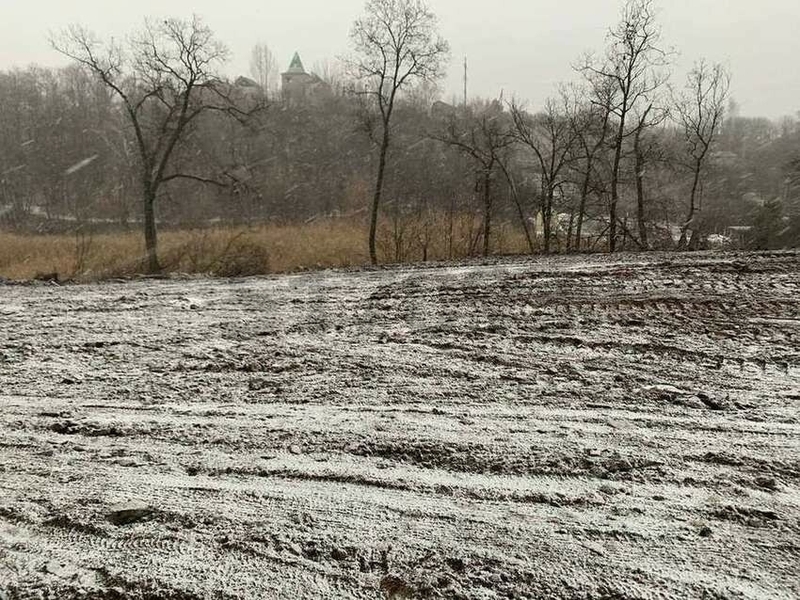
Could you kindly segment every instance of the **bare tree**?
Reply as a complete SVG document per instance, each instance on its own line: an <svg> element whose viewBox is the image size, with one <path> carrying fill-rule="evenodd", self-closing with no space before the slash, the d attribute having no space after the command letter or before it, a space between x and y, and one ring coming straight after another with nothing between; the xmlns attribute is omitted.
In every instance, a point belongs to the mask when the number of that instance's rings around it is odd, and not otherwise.
<svg viewBox="0 0 800 600"><path fill-rule="evenodd" d="M647 135L649 129L656 127L665 121L668 116L668 112L665 108L656 106L655 102L650 102L636 118L636 124L633 135L634 173L637 203L637 222L639 237L637 243L641 249L646 250L650 247L647 227L646 210L645 175L648 163L657 155L657 143Z"/></svg>
<svg viewBox="0 0 800 600"><path fill-rule="evenodd" d="M516 208L518 217L524 233L529 250L531 254L535 253L536 248L523 204L522 194L518 185L514 170L512 163L513 159L513 153L509 151L509 157L505 160L499 161L499 166L505 178L508 185L510 194Z"/></svg>
<svg viewBox="0 0 800 600"><path fill-rule="evenodd" d="M609 81L614 85L614 95L605 98L610 102L608 109L616 119L616 131L613 144L614 155L611 179L611 199L609 207L609 248L612 253L617 249L617 211L619 196L621 163L626 139L636 131L636 127L630 128L629 120L632 112L642 105L649 102L654 92L665 83L667 76L661 69L667 66L671 53L661 47L661 28L656 24L654 0L626 0L620 21L609 33L609 43L604 60L600 65L589 57L580 69L592 85L602 90Z"/></svg>
<svg viewBox="0 0 800 600"><path fill-rule="evenodd" d="M365 9L365 14L354 23L351 37L357 56L347 62L351 75L361 81L360 93L368 97L379 112L380 138L378 166L371 209L369 240L369 251L372 264L377 264L376 237L379 207L383 190L388 151L391 143L391 123L398 96L404 88L422 80L438 80L443 74L444 67L449 54L449 45L437 32L438 21L423 0L368 0Z"/></svg>
<svg viewBox="0 0 800 600"><path fill-rule="evenodd" d="M341 96L346 86L346 75L343 66L339 60L324 59L315 62L312 68L313 73L317 75L323 81L329 85L331 90L335 96Z"/></svg>
<svg viewBox="0 0 800 600"><path fill-rule="evenodd" d="M119 98L133 132L139 160L147 265L150 272L160 272L157 250L155 207L159 192L164 184L177 179L187 179L219 185L224 185L215 179L175 170L175 156L200 116L210 111L222 111L235 115L237 111L226 92L227 88L215 73L215 69L227 58L227 50L198 18L190 20L170 19L158 22L146 22L144 27L132 37L125 47L113 41L105 45L81 26L71 26L58 38L50 39L54 48L85 67Z"/></svg>
<svg viewBox="0 0 800 600"><path fill-rule="evenodd" d="M474 115L470 109L462 120L454 116L450 121L445 132L434 137L458 149L476 163L478 178L476 188L481 190L484 214L483 223L483 255L488 256L490 252L491 231L494 199L493 186L498 170L508 174L507 164L509 159L510 148L514 142L507 117L498 101L494 102Z"/></svg>
<svg viewBox="0 0 800 600"><path fill-rule="evenodd" d="M278 82L278 69L277 62L269 46L265 43L259 43L252 48L250 63L250 73L254 79L259 85L267 97L271 97L277 88Z"/></svg>
<svg viewBox="0 0 800 600"><path fill-rule="evenodd" d="M597 165L603 157L603 152L608 140L611 113L609 109L615 88L607 80L605 88L596 85L589 93L580 87L569 90L573 100L568 104L568 114L575 139L575 158L571 166L576 175L575 184L580 190L580 195L577 218L575 226L575 248L580 252L583 236L583 227L590 195L598 178ZM591 98L592 93L595 97L588 101L583 101L584 96Z"/></svg>
<svg viewBox="0 0 800 600"><path fill-rule="evenodd" d="M543 111L532 116L513 103L511 110L514 122L514 135L521 144L528 149L534 158L535 165L541 180L542 204L542 215L545 253L550 253L553 228L553 211L556 191L567 182L568 176L567 168L573 153L576 137L572 124L565 111L561 111L554 100L550 99L546 103Z"/></svg>
<svg viewBox="0 0 800 600"><path fill-rule="evenodd" d="M698 242L695 229L690 242L687 231L694 225L698 208L698 196L701 185L703 172L711 153L712 149L720 134L730 87L730 74L721 64L710 65L701 59L688 75L685 91L675 102L677 119L682 129L692 175L692 185L689 197L689 205L687 217L681 228L679 247L684 249L690 244L695 246Z"/></svg>

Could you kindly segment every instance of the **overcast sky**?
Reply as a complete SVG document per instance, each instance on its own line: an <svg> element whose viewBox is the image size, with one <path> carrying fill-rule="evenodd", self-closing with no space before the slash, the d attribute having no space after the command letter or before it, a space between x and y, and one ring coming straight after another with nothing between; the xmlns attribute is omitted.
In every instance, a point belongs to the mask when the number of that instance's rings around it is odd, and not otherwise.
<svg viewBox="0 0 800 600"><path fill-rule="evenodd" d="M72 23L82 23L101 35L122 37L146 17L200 15L230 49L233 57L227 68L228 75L247 74L250 50L257 42L266 42L273 50L283 70L296 49L309 69L317 61L346 54L351 23L363 10L364 0L132 0L124 2L104 0L0 0L0 70L29 64L58 65L65 61L48 46L47 34ZM429 4L440 17L442 34L451 42L453 54L450 75L444 84L446 99L459 92L463 58L468 56L470 67L470 95L518 97L536 108L553 92L557 83L574 77L570 66L585 50L601 51L608 27L618 20L620 0L429 0ZM659 0L665 42L680 51L673 80L681 82L694 60L701 57L725 63L733 73L732 91L744 114L777 117L800 112L800 0Z"/></svg>

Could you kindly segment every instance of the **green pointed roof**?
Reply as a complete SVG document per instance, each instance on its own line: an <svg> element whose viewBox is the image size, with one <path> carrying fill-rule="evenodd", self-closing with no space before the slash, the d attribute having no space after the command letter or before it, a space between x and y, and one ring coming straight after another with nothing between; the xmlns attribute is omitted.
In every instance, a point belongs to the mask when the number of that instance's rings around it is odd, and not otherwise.
<svg viewBox="0 0 800 600"><path fill-rule="evenodd" d="M298 52L295 52L293 58L289 67L288 73L302 74L306 73L305 72L304 66Z"/></svg>

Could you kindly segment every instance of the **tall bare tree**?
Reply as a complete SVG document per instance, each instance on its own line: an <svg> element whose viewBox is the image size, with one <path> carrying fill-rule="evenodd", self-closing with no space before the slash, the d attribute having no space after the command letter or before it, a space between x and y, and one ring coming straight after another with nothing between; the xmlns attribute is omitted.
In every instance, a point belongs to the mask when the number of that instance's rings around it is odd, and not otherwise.
<svg viewBox="0 0 800 600"><path fill-rule="evenodd" d="M572 100L568 105L568 113L575 140L575 158L572 162L571 167L575 174L575 184L580 190L580 195L575 228L575 248L580 252L583 238L583 227L590 195L594 189L599 178L597 165L602 162L603 153L607 143L610 127L610 108L614 90L613 86L607 84L605 88L595 86L590 92L581 87L568 89L568 93L572 96ZM587 97L591 100L583 100Z"/></svg>
<svg viewBox="0 0 800 600"><path fill-rule="evenodd" d="M611 102L608 108L616 120L613 146L614 154L611 178L611 198L609 208L609 248L612 253L617 249L617 211L620 194L620 173L626 140L637 131L637 127L631 127L631 114L643 105L650 102L654 93L666 82L667 74L663 69L668 65L671 53L661 46L661 30L657 23L654 0L626 0L620 22L609 31L609 42L604 59L599 64L590 57L580 68L594 88L605 90L609 81L614 85L614 95L605 98Z"/></svg>
<svg viewBox="0 0 800 600"><path fill-rule="evenodd" d="M227 93L227 88L214 71L229 55L224 45L216 40L212 32L197 16L190 20L172 19L157 22L147 21L142 29L134 34L125 46L115 42L104 44L83 27L73 26L51 41L54 48L82 65L118 97L133 131L138 157L144 220L144 234L149 272L159 272L155 207L159 192L164 184L177 179L187 179L221 185L217 180L175 169L175 157L201 115L210 111L223 111L235 115L237 111Z"/></svg>
<svg viewBox="0 0 800 600"><path fill-rule="evenodd" d="M679 247L683 249L690 245L696 245L698 240L695 229L690 240L687 234L695 223L698 210L698 197L701 186L703 173L711 154L714 145L719 137L728 99L730 86L730 73L720 64L710 65L701 59L689 73L685 90L675 103L677 119L682 129L692 175L692 180L687 217L681 228Z"/></svg>
<svg viewBox="0 0 800 600"><path fill-rule="evenodd" d="M491 249L491 239L494 198L493 184L499 172L508 173L507 163L510 157L510 149L514 142L508 116L503 110L499 102L494 102L476 111L468 107L462 119L455 115L450 119L445 132L434 137L458 149L476 164L478 178L476 189L480 189L484 213L483 226L483 256L489 256Z"/></svg>
<svg viewBox="0 0 800 600"><path fill-rule="evenodd" d="M514 121L514 134L518 141L532 154L541 182L542 204L542 215L545 253L550 253L553 230L553 216L555 196L556 191L568 181L568 168L576 141L575 131L565 111L560 109L556 101L551 99L546 102L543 112L532 115L524 111L517 104L512 104L511 110Z"/></svg>
<svg viewBox="0 0 800 600"><path fill-rule="evenodd" d="M346 76L344 67L339 60L324 59L315 62L312 68L313 73L329 85L331 90L335 96L341 96L344 92L346 84Z"/></svg>
<svg viewBox="0 0 800 600"><path fill-rule="evenodd" d="M273 53L266 43L258 43L253 48L251 52L250 67L250 72L255 81L259 84L263 92L267 97L271 97L277 88L278 82L278 65Z"/></svg>
<svg viewBox="0 0 800 600"><path fill-rule="evenodd" d="M657 140L648 134L649 130L663 123L668 118L668 112L666 108L657 106L655 102L651 102L645 106L643 111L636 115L636 123L633 134L634 175L635 182L637 205L637 222L639 238L637 242L641 249L646 250L650 248L646 215L647 204L645 186L645 176L648 164L658 155Z"/></svg>
<svg viewBox="0 0 800 600"><path fill-rule="evenodd" d="M370 214L369 251L372 264L377 264L376 237L379 209L384 183L388 151L391 143L391 122L399 94L407 87L421 81L434 81L442 77L449 54L449 45L438 33L438 20L423 0L368 0L364 15L354 23L350 36L357 56L347 61L351 75L361 81L360 93L369 98L378 111L380 128L378 165Z"/></svg>

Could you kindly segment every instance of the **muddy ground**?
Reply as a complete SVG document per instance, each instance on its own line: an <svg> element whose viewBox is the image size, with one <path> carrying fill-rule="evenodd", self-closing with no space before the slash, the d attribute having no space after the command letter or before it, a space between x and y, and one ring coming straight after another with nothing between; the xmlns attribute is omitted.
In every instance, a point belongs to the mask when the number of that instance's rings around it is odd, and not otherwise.
<svg viewBox="0 0 800 600"><path fill-rule="evenodd" d="M225 599L414 598L799 598L800 586L800 255L742 253L507 260L488 265L450 265L225 281L193 280L147 281L76 286L0 286L0 598Z"/></svg>

